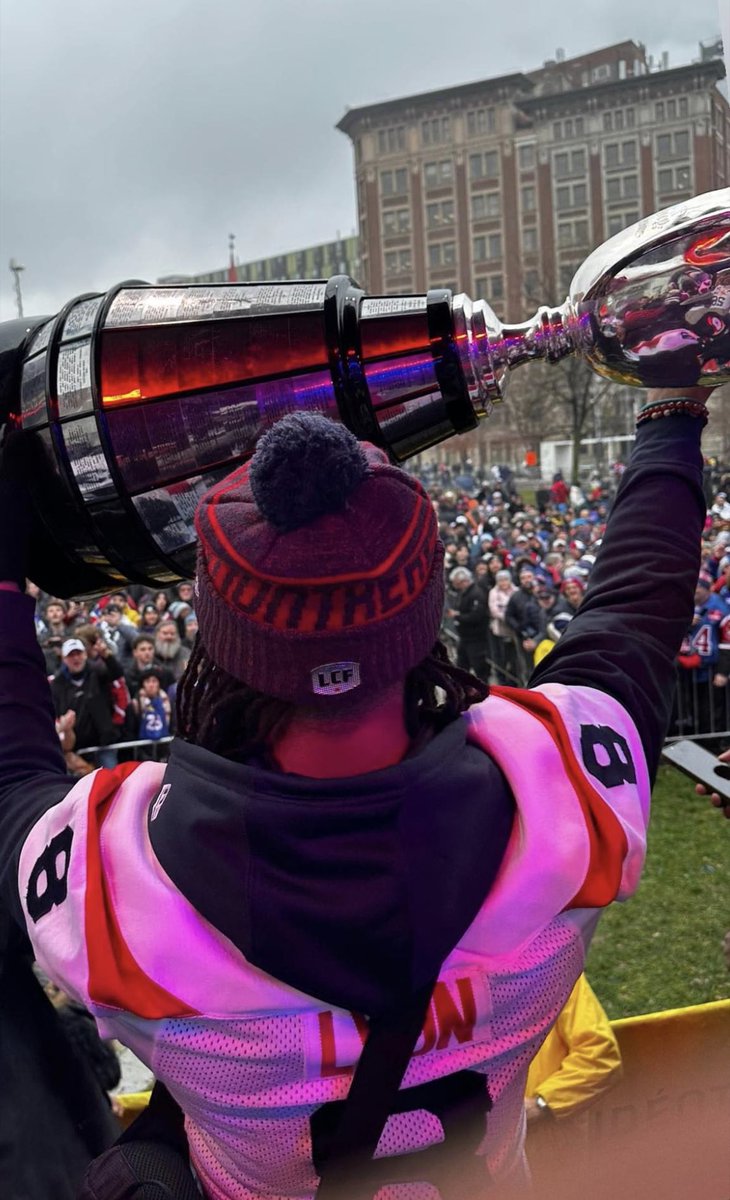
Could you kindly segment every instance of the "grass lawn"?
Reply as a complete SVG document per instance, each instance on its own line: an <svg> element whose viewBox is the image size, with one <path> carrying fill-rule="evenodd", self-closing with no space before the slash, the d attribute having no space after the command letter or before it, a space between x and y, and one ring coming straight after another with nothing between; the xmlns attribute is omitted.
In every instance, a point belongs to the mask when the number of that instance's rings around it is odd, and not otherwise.
<svg viewBox="0 0 730 1200"><path fill-rule="evenodd" d="M611 1019L727 998L730 993L730 976L722 951L722 937L730 925L730 823L704 799L695 796L692 782L670 766L661 767L653 795L653 807L645 872L637 894L625 904L613 905L601 919L588 956L587 975Z"/></svg>

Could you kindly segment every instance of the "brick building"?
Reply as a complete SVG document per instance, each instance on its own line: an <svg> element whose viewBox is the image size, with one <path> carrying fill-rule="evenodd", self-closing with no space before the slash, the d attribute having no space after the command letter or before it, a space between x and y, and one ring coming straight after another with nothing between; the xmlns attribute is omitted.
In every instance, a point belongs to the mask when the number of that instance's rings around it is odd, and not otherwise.
<svg viewBox="0 0 730 1200"><path fill-rule="evenodd" d="M725 73L722 58L708 56L692 65L654 70L643 46L629 40L573 59L548 62L542 68L348 110L336 126L353 140L360 234L361 282L372 293L420 292L431 286L447 286L490 301L498 314L517 321L540 303L562 302L576 265L600 242L646 213L730 182L730 107L716 85Z"/></svg>

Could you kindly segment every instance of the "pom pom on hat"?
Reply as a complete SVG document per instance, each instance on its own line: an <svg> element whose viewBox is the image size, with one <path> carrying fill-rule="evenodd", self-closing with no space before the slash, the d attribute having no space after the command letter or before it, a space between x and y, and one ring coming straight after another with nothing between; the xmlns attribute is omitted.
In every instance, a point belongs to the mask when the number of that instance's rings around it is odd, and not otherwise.
<svg viewBox="0 0 730 1200"><path fill-rule="evenodd" d="M292 414L269 429L259 441L250 466L250 485L257 506L265 520L282 532L298 529L325 514L342 510L351 494L368 473L368 461L360 443L347 428L318 415Z"/></svg>

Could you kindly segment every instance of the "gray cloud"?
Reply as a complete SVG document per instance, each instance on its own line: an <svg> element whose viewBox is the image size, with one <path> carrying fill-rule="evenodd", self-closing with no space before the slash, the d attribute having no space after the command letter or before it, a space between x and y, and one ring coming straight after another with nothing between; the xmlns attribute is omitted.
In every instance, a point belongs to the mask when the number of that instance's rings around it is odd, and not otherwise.
<svg viewBox="0 0 730 1200"><path fill-rule="evenodd" d="M153 279L162 273L202 271L225 265L229 230L236 234L241 261L325 240L355 228L355 211L350 144L333 126L347 107L541 65L560 46L568 56L627 38L643 41L655 56L667 49L673 66L697 57L698 42L719 32L717 0L671 7L656 0L616 0L610 5L524 1L512 8L483 0L463 0L447 8L441 0L238 0L124 0L73 0L62 6L54 0L0 0L0 118L2 189L0 205L0 318L15 315L9 257L23 261L25 312L51 312L80 291L105 288L126 277Z"/></svg>

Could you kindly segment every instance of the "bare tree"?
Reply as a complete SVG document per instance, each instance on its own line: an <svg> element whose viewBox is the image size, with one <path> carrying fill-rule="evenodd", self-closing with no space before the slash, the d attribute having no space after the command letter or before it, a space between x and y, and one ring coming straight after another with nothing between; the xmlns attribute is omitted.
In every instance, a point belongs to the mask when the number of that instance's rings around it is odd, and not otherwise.
<svg viewBox="0 0 730 1200"><path fill-rule="evenodd" d="M571 470L571 483L579 483L580 442L594 427L596 411L610 395L614 385L596 375L582 359L571 356L558 363L534 362L516 370L509 382L505 404L507 419L527 447L537 449L541 440L552 437L562 437L572 441Z"/></svg>

